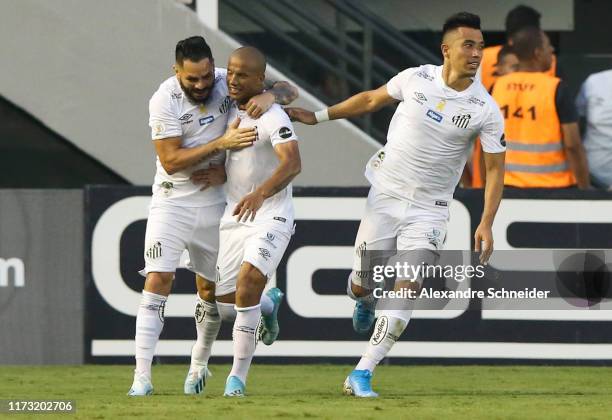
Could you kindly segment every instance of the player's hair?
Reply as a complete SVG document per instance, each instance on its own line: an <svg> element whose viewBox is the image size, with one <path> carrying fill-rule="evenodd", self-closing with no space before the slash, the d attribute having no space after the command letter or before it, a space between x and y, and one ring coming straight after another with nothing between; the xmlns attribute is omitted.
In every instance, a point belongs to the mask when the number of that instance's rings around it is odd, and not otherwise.
<svg viewBox="0 0 612 420"><path fill-rule="evenodd" d="M213 61L212 53L210 48L203 37L199 36L193 36L182 40L177 43L175 51L175 59L177 64L182 65L184 60L187 59L190 61L197 62L207 58L211 61Z"/></svg>
<svg viewBox="0 0 612 420"><path fill-rule="evenodd" d="M466 27L480 30L481 29L479 16L468 12L459 12L447 18L443 26L442 33L443 38L447 32L454 30L461 27Z"/></svg>
<svg viewBox="0 0 612 420"><path fill-rule="evenodd" d="M515 34L513 38L514 41L513 46L514 51L520 61L531 60L535 55L535 49L542 48L544 40L541 29L537 27L528 27L522 29Z"/></svg>
<svg viewBox="0 0 612 420"><path fill-rule="evenodd" d="M517 32L526 27L535 27L540 28L540 22L541 14L536 10L531 7L524 5L519 5L513 9L507 14L505 22L506 34L507 37L512 37Z"/></svg>
<svg viewBox="0 0 612 420"><path fill-rule="evenodd" d="M497 55L497 63L500 63L505 57L506 56L510 54L516 54L512 46L506 44L502 46Z"/></svg>

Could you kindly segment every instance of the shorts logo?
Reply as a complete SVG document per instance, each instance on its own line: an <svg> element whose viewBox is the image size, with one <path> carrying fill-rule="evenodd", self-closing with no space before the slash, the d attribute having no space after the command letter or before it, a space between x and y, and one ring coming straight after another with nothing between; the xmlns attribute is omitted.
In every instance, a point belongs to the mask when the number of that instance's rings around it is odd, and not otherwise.
<svg viewBox="0 0 612 420"><path fill-rule="evenodd" d="M467 128L468 125L471 118L471 114L466 114L462 115L456 115L452 117L452 122L458 127L463 129Z"/></svg>
<svg viewBox="0 0 612 420"><path fill-rule="evenodd" d="M270 241L274 241L275 237L275 235L269 232L266 235L268 240Z"/></svg>
<svg viewBox="0 0 612 420"><path fill-rule="evenodd" d="M506 147L505 133L504 135L502 132L502 135L500 139L500 144L504 147Z"/></svg>
<svg viewBox="0 0 612 420"><path fill-rule="evenodd" d="M293 134L291 129L287 127L281 127L279 130L279 136L284 139L286 139L290 138Z"/></svg>
<svg viewBox="0 0 612 420"><path fill-rule="evenodd" d="M271 256L271 255L270 251L264 248L258 248L259 252L259 255L265 259L267 262Z"/></svg>
<svg viewBox="0 0 612 420"><path fill-rule="evenodd" d="M429 243L437 248L438 248L440 243L441 231L435 228L432 228L431 232L426 233L426 235L425 235L429 241Z"/></svg>
<svg viewBox="0 0 612 420"><path fill-rule="evenodd" d="M286 218L280 217L273 217L273 220L276 220L284 223L286 222Z"/></svg>
<svg viewBox="0 0 612 420"><path fill-rule="evenodd" d="M199 121L199 125L202 126L212 123L214 120L214 116L205 116L207 117L200 118Z"/></svg>
<svg viewBox="0 0 612 420"><path fill-rule="evenodd" d="M162 256L162 245L159 241L154 244L147 250L145 256L151 259L156 259Z"/></svg>
<svg viewBox="0 0 612 420"><path fill-rule="evenodd" d="M443 116L440 114L430 109L429 109L426 114L428 117L434 120L439 123L443 120Z"/></svg>
<svg viewBox="0 0 612 420"><path fill-rule="evenodd" d="M380 344L386 335L388 328L388 319L385 315L378 318L375 328L374 334L371 339L371 344L376 345Z"/></svg>
<svg viewBox="0 0 612 420"><path fill-rule="evenodd" d="M222 114L227 113L230 107L231 101L230 97L228 96L226 96L223 101L219 107L219 112Z"/></svg>
<svg viewBox="0 0 612 420"><path fill-rule="evenodd" d="M195 318L197 323L202 323L203 320L205 315L205 311L203 305L199 302L198 302L195 309Z"/></svg>
<svg viewBox="0 0 612 420"><path fill-rule="evenodd" d="M448 202L443 200L436 200L435 203L436 206L444 207L448 207Z"/></svg>
<svg viewBox="0 0 612 420"><path fill-rule="evenodd" d="M178 119L180 120L182 125L188 124L194 121L190 119L194 116L190 113L187 113L183 115Z"/></svg>

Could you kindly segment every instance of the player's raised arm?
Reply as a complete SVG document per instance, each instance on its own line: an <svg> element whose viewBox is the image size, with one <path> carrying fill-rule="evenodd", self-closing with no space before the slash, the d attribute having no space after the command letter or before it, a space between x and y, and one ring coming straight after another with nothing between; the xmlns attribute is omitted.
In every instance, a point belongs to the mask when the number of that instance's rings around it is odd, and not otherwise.
<svg viewBox="0 0 612 420"><path fill-rule="evenodd" d="M309 111L301 108L285 108L285 110L292 120L311 125L330 120L354 117L369 113L375 112L384 106L397 102L398 100L390 95L387 89L387 85L383 85L377 89L368 91L361 92L349 98L344 101L330 107L316 112Z"/></svg>
<svg viewBox="0 0 612 420"><path fill-rule="evenodd" d="M256 137L256 130L253 128L239 128L240 119L237 119L231 123L223 135L209 143L190 148L181 147L181 137L173 137L154 140L155 149L162 165L165 171L170 175L187 168L216 153L226 150L236 150L251 146Z"/></svg>
<svg viewBox="0 0 612 420"><path fill-rule="evenodd" d="M252 118L258 119L262 115L275 103L282 105L287 105L294 101L299 95L298 89L296 87L285 81L274 82L267 79L264 82L266 91L251 98L247 104L246 109L248 115Z"/></svg>
<svg viewBox="0 0 612 420"><path fill-rule="evenodd" d="M279 160L279 164L273 174L254 191L243 198L235 207L233 214L238 216L238 221L254 220L256 213L261 207L265 199L269 198L285 188L301 171L301 162L298 145L297 141L290 141L285 143L277 144L274 148L275 153Z"/></svg>

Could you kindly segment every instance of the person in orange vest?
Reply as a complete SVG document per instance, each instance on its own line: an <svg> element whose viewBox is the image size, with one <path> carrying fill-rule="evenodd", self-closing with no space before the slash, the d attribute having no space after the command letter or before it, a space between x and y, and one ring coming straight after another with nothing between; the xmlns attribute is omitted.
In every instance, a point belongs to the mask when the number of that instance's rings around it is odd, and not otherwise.
<svg viewBox="0 0 612 420"><path fill-rule="evenodd" d="M541 14L536 10L528 6L520 5L513 9L507 14L505 22L506 34L506 45L512 46L514 42L514 35L524 28L531 27L535 27L540 28L540 22ZM491 90L498 76L496 73L496 64L498 55L503 45L489 46L483 50L483 56L480 68L481 81L487 90ZM546 71L552 76L556 76L556 56L553 55L553 60L550 67Z"/></svg>
<svg viewBox="0 0 612 420"><path fill-rule="evenodd" d="M576 186L585 190L589 185L589 178L587 161L580 137L577 114L564 83L558 78L545 73L551 66L553 50L547 35L538 27L524 28L515 35L513 47L519 61L519 71L499 77L493 88L492 95L500 107L505 121L505 139L507 146L506 160L505 185L522 188L564 188Z"/></svg>
<svg viewBox="0 0 612 420"><path fill-rule="evenodd" d="M466 178L463 178L463 185L471 185L472 188L484 188L485 178L484 161L481 147L480 140L478 137L475 141L470 165L467 165L463 176L470 180L466 182ZM495 64L495 69L493 74L497 77L511 73L517 70L519 61L511 46L505 45L498 51L497 60Z"/></svg>

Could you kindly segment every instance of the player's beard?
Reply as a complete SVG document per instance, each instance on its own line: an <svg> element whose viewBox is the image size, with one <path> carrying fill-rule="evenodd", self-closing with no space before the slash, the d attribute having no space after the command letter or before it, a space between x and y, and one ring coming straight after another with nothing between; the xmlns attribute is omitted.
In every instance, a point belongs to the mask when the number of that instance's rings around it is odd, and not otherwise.
<svg viewBox="0 0 612 420"><path fill-rule="evenodd" d="M183 92L188 99L192 104L197 105L204 104L209 98L212 91L214 87L215 81L213 80L212 84L205 90L208 92L204 98L198 98L194 97L193 93L196 89L190 89L184 86L180 78L177 78L180 86Z"/></svg>

